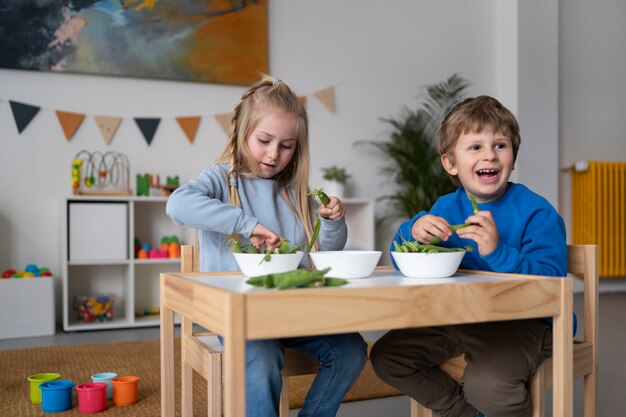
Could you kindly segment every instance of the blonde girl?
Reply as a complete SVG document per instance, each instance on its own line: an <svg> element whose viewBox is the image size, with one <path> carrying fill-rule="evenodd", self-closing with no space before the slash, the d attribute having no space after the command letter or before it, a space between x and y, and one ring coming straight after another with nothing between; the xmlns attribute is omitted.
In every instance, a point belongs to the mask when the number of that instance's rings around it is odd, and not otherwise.
<svg viewBox="0 0 626 417"><path fill-rule="evenodd" d="M322 250L342 250L347 238L344 204L334 196L330 203L316 212L314 200L307 196L310 164L308 141L308 118L298 96L280 79L262 75L262 79L247 90L235 107L227 146L216 164L202 172L200 176L176 190L168 200L166 212L176 223L199 229L201 250L200 262L202 271L222 271L239 270L226 240L236 234L240 241L272 249L288 238L293 245L308 242L319 213L321 225L317 246ZM344 395L357 379L366 360L366 345L359 333L254 341L246 343L246 396L248 417L277 417L285 347L295 348L320 361L320 369L307 395L299 416L334 417ZM308 257L303 257L301 267L309 266Z"/></svg>

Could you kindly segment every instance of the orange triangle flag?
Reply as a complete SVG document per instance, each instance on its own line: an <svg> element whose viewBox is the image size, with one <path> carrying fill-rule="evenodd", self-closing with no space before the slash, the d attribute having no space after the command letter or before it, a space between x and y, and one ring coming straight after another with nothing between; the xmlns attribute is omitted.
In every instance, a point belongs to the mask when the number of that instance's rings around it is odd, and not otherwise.
<svg viewBox="0 0 626 417"><path fill-rule="evenodd" d="M195 116L191 117L177 117L176 119L182 129L186 135L190 143L193 143L194 141L201 118L200 116Z"/></svg>
<svg viewBox="0 0 626 417"><path fill-rule="evenodd" d="M318 91L313 94L327 109L333 113L335 113L335 106L334 89L333 85L324 89Z"/></svg>
<svg viewBox="0 0 626 417"><path fill-rule="evenodd" d="M306 108L307 104L307 96L300 96L299 99L302 105L302 106Z"/></svg>
<svg viewBox="0 0 626 417"><path fill-rule="evenodd" d="M230 112L228 113L216 114L214 117L218 123L227 135L231 134L230 133L230 128L232 119L234 112Z"/></svg>
<svg viewBox="0 0 626 417"><path fill-rule="evenodd" d="M107 116L94 116L94 119L101 133L106 144L109 146L115 133L121 122L121 117Z"/></svg>
<svg viewBox="0 0 626 417"><path fill-rule="evenodd" d="M84 119L86 115L82 114L60 111L57 110L56 113L58 119L64 132L67 141L71 140Z"/></svg>

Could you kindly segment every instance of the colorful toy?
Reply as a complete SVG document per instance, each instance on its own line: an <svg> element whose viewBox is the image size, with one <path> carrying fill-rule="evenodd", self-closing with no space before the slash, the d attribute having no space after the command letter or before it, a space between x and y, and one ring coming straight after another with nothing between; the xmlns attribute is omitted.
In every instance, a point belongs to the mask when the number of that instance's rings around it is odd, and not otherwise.
<svg viewBox="0 0 626 417"><path fill-rule="evenodd" d="M137 238L135 238L135 257L139 259L178 258L180 258L180 245L178 236L175 235L171 236L165 236L161 239L161 243L158 249L156 248L151 248L150 242L141 244L141 241Z"/></svg>
<svg viewBox="0 0 626 417"><path fill-rule="evenodd" d="M114 317L113 298L109 295L102 295L98 296L75 296L73 302L73 307L79 320L84 323L111 321Z"/></svg>
<svg viewBox="0 0 626 417"><path fill-rule="evenodd" d="M159 174L153 174L145 173L143 174L136 174L136 180L137 196L150 196L150 189L157 189L160 195L169 196L173 190L179 187L179 176L171 177L166 177L166 184L161 186Z"/></svg>
<svg viewBox="0 0 626 417"><path fill-rule="evenodd" d="M107 194L130 195L129 180L129 163L128 158L124 154L112 151L102 153L97 151L92 153L82 149L74 158L71 165L72 169L72 188L74 194Z"/></svg>
<svg viewBox="0 0 626 417"><path fill-rule="evenodd" d="M51 277L52 273L50 272L49 268L45 267L40 268L35 264L30 263L23 270L17 271L15 269L11 268L6 269L2 274L2 278L22 278L45 277Z"/></svg>

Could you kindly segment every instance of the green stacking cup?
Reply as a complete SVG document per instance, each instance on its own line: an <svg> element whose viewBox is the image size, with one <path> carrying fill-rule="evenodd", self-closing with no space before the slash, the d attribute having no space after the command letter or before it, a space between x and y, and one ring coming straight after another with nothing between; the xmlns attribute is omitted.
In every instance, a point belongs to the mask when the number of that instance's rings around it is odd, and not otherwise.
<svg viewBox="0 0 626 417"><path fill-rule="evenodd" d="M42 398L41 391L39 385L42 383L59 379L61 375L57 373L41 373L37 374L29 375L28 380L30 387L30 399L32 403L37 404L41 404Z"/></svg>

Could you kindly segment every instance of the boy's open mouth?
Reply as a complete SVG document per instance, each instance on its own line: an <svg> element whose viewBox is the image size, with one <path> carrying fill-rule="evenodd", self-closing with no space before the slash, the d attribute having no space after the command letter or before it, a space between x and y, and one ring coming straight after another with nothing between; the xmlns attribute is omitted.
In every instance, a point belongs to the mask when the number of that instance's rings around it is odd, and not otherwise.
<svg viewBox="0 0 626 417"><path fill-rule="evenodd" d="M493 179L497 177L500 171L497 169L480 169L476 171L476 174L483 180L488 180L486 181Z"/></svg>

